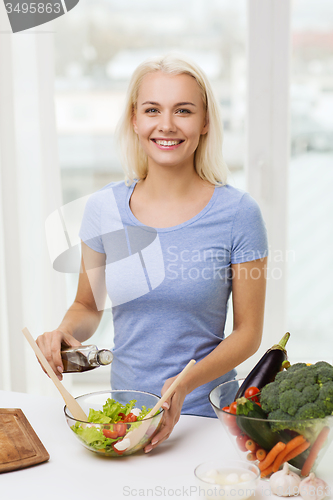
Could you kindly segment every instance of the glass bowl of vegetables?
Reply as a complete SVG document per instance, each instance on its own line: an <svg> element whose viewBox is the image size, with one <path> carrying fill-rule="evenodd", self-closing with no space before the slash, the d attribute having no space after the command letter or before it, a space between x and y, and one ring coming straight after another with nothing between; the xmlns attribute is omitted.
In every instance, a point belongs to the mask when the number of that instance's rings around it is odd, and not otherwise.
<svg viewBox="0 0 333 500"><path fill-rule="evenodd" d="M221 422L233 444L236 448L240 457L257 464L261 472L261 478L268 477L282 467L284 462L288 462L300 476L306 476L315 470L333 439L333 414L326 414L319 418L297 418L297 410L293 417L279 408L271 412L266 412L268 396L274 395L273 390L277 389L271 383L259 390L250 386L243 396L235 401L235 397L245 379L236 379L219 385L210 392L209 400L217 416ZM275 398L272 397L272 404L275 408L280 400L284 405L284 400L275 393ZM303 399L303 405L299 413L308 413L311 408ZM273 418L275 414L283 418ZM296 397L296 393L288 395ZM225 394L229 394L226 401ZM292 397L289 405L293 403Z"/></svg>
<svg viewBox="0 0 333 500"><path fill-rule="evenodd" d="M102 456L111 457L128 456L142 449L148 444L159 429L164 409L159 410L155 415L143 421L142 420L161 398L153 394L146 392L131 390L111 390L91 393L75 398L87 416L87 421L76 420L65 405L64 410L66 421L73 433L84 447Z"/></svg>

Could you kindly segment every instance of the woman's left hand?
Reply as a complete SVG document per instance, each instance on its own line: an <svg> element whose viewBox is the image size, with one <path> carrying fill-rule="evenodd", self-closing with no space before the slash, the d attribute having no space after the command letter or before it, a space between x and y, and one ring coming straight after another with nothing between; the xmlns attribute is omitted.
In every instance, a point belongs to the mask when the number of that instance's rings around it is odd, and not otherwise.
<svg viewBox="0 0 333 500"><path fill-rule="evenodd" d="M180 383L171 397L167 399L165 403L161 406L164 410L164 414L162 419L162 423L159 431L153 438L151 442L144 449L145 452L148 453L165 440L169 437L175 425L178 421L180 417L182 407L185 397L187 393L185 389L181 383ZM166 380L161 391L161 395L163 395L175 379L176 376Z"/></svg>

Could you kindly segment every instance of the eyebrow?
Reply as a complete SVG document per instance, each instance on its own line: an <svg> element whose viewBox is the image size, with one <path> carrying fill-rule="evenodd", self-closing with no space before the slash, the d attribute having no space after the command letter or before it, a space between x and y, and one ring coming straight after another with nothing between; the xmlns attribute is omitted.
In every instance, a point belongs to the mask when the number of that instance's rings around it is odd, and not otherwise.
<svg viewBox="0 0 333 500"><path fill-rule="evenodd" d="M180 106L188 105L196 107L197 106L193 103L189 102L180 102L176 104L175 103L175 107ZM147 101L141 104L142 106L148 104L158 106L160 106L160 104L156 102L151 101Z"/></svg>

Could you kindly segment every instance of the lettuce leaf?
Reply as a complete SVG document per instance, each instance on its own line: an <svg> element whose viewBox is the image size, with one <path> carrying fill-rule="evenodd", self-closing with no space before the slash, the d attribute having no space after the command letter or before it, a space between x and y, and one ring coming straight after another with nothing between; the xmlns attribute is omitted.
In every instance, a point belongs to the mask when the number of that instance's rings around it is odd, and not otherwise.
<svg viewBox="0 0 333 500"><path fill-rule="evenodd" d="M77 422L73 427L72 425L72 430L82 438L87 444L91 445L91 443L98 442L103 443L106 439L101 429L99 429L95 427L83 427Z"/></svg>
<svg viewBox="0 0 333 500"><path fill-rule="evenodd" d="M109 398L106 402L103 407L103 414L110 418L110 422L115 423L121 420L121 417L119 417L119 413L124 413L125 415L129 414L134 407L136 402L136 400L132 400L128 403L125 405L123 405L113 399Z"/></svg>
<svg viewBox="0 0 333 500"><path fill-rule="evenodd" d="M97 423L109 423L111 422L111 418L104 414L102 411L98 410L90 409L89 412L88 418L88 422Z"/></svg>
<svg viewBox="0 0 333 500"><path fill-rule="evenodd" d="M141 421L151 410L153 408L149 408L147 409L143 404L141 411L142 412L138 415L137 420L137 421Z"/></svg>

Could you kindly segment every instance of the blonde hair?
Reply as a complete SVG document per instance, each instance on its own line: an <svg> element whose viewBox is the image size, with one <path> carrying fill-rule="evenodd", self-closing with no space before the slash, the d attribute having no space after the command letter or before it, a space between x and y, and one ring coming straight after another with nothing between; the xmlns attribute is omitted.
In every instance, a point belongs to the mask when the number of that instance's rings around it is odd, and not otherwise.
<svg viewBox="0 0 333 500"><path fill-rule="evenodd" d="M136 107L139 89L143 79L147 74L159 71L171 75L188 74L195 79L199 87L207 114L206 118L209 124L208 132L200 137L194 161L196 171L201 178L215 185L225 185L227 180L228 168L224 160L222 153L223 130L219 107L209 82L203 71L193 62L182 56L169 54L161 57L148 59L139 65L133 74L128 88L125 108L116 130L116 138L119 147L128 186L136 179L138 180L146 178L148 171L148 158L141 145L137 135L134 131L132 120L133 114Z"/></svg>

